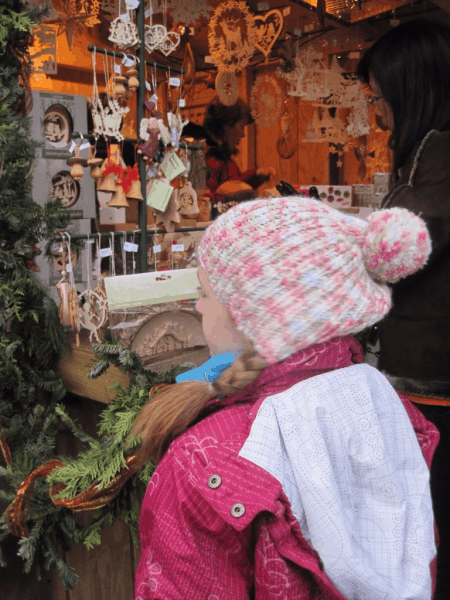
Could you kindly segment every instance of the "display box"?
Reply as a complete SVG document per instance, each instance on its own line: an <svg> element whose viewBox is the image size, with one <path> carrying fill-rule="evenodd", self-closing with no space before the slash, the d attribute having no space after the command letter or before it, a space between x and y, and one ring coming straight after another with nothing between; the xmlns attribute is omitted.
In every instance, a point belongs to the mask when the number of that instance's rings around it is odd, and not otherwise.
<svg viewBox="0 0 450 600"><path fill-rule="evenodd" d="M48 160L36 158L32 178L32 194L33 200L42 206L50 199L59 198L73 219L86 219L95 218L96 214L95 197L95 186L94 181L89 174L89 169L85 169L84 175L79 182L74 180L70 173L70 169L65 160L59 159Z"/></svg>
<svg viewBox="0 0 450 600"><path fill-rule="evenodd" d="M312 184L310 185L298 185L294 186L297 191L305 194L309 197L311 188L316 188L319 196L319 199L325 203L335 208L347 208L352 206L352 186L344 186L318 185Z"/></svg>
<svg viewBox="0 0 450 600"><path fill-rule="evenodd" d="M33 90L33 107L30 113L30 133L33 140L40 142L42 146L36 150L36 158L47 159L68 159L71 155L70 148L72 140L72 134L75 132L83 134L88 132L87 116L88 112L87 102L85 96L63 94ZM88 148L79 154L88 159Z"/></svg>

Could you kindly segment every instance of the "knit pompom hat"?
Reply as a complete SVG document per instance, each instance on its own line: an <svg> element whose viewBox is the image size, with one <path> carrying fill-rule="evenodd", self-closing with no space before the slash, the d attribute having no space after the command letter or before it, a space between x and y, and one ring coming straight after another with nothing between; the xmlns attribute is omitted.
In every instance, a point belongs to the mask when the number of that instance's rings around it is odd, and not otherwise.
<svg viewBox="0 0 450 600"><path fill-rule="evenodd" d="M302 348L340 336L357 332L379 321L391 308L391 290L385 283L393 283L423 267L431 251L430 237L423 221L405 209L395 208L371 213L366 221L346 215L317 201L306 198L292 197L250 201L236 206L221 216L208 227L198 249L198 264L206 270L212 290L231 315L237 327L254 345L261 357L271 364L284 360Z"/></svg>

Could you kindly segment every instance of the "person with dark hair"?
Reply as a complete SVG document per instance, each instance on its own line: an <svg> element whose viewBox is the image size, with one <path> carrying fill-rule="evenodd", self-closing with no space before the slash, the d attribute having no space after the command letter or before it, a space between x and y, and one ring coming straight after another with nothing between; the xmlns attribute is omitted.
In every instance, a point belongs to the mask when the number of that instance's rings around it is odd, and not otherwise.
<svg viewBox="0 0 450 600"><path fill-rule="evenodd" d="M269 180L274 173L272 169L262 169L254 168L242 173L233 158L238 154L238 146L245 133L245 127L254 122L249 109L245 102L239 98L233 106L225 106L216 98L207 106L203 126L207 136L206 141L208 148L205 156L208 169L208 173L206 185L208 195L214 204L223 199L221 194L216 191L224 182L233 181L243 182L255 190L263 183ZM236 197L242 197L246 193L245 199L250 199L253 195L247 186L240 186L243 187L235 192Z"/></svg>
<svg viewBox="0 0 450 600"><path fill-rule="evenodd" d="M393 284L393 309L378 325L380 344L379 368L388 377L395 389L407 393L428 420L436 425L440 433L440 441L431 468L431 487L435 516L440 538L438 551L436 600L448 600L450 596L450 515L448 508L450 493L450 316L448 300L450 293L450 26L445 23L420 19L404 23L390 30L368 49L358 65L358 78L369 86L373 95L368 99L376 109L378 124L391 131L389 144L393 151L393 187L383 201L382 208L403 207L421 216L426 223L432 239L432 252L425 269Z"/></svg>

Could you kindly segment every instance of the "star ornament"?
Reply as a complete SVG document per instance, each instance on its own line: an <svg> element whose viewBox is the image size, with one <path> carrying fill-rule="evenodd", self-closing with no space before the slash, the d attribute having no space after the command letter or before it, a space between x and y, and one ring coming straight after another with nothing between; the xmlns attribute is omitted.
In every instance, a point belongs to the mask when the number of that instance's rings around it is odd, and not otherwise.
<svg viewBox="0 0 450 600"><path fill-rule="evenodd" d="M54 21L58 26L56 34L58 36L65 33L70 50L71 49L74 35L80 34L85 23L92 17L85 11L78 11L77 8L76 0L65 0L55 10L59 17Z"/></svg>

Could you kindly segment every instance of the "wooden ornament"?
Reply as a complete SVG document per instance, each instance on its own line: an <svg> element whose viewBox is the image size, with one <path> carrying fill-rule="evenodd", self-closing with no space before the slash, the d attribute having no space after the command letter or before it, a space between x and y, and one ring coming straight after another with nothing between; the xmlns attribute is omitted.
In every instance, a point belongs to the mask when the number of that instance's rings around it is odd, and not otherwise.
<svg viewBox="0 0 450 600"><path fill-rule="evenodd" d="M132 92L136 92L139 86L138 71L134 68L130 69L126 72L126 77L128 85L128 89Z"/></svg>
<svg viewBox="0 0 450 600"><path fill-rule="evenodd" d="M269 11L263 15L254 15L254 21L257 32L257 40L255 43L255 47L262 52L265 57L265 62L267 65L269 55L275 42L279 36L283 28L283 15L281 11L277 9Z"/></svg>
<svg viewBox="0 0 450 600"><path fill-rule="evenodd" d="M127 78L121 75L117 75L113 77L113 87L112 92L116 98L125 98L127 91Z"/></svg>
<svg viewBox="0 0 450 600"><path fill-rule="evenodd" d="M75 181L80 181L84 175L83 167L85 167L87 163L86 159L79 156L79 148L77 145L75 148L75 154L66 161L67 165L71 166L71 170L70 174Z"/></svg>
<svg viewBox="0 0 450 600"><path fill-rule="evenodd" d="M106 206L121 208L125 207L129 207L129 203L127 202L126 195L124 191L122 186L118 185L115 194L114 192L111 199Z"/></svg>
<svg viewBox="0 0 450 600"><path fill-rule="evenodd" d="M211 221L211 202L209 198L205 196L200 196L197 200L199 209L199 213L196 219L198 223L199 222L207 222Z"/></svg>
<svg viewBox="0 0 450 600"><path fill-rule="evenodd" d="M197 195L195 191L192 186L191 182L187 181L183 186L183 187L179 189L178 194L180 205L180 212L183 217L187 217L193 219L197 217L199 213L199 209L197 201Z"/></svg>
<svg viewBox="0 0 450 600"><path fill-rule="evenodd" d="M141 191L141 184L140 180L137 180L132 182L130 191L126 194L126 198L129 199L134 200L143 201L143 197Z"/></svg>
<svg viewBox="0 0 450 600"><path fill-rule="evenodd" d="M91 146L89 149L89 158L86 165L90 167L90 175L93 179L97 180L102 177L102 169L101 167L103 163L103 159L95 157L95 148Z"/></svg>
<svg viewBox="0 0 450 600"><path fill-rule="evenodd" d="M218 72L215 82L215 87L217 95L221 103L226 106L233 106L236 102L238 98L238 85L236 76L234 72L220 71Z"/></svg>
<svg viewBox="0 0 450 600"><path fill-rule="evenodd" d="M114 173L110 173L102 180L100 184L97 188L98 191L111 192L116 192L117 190L117 178L115 174Z"/></svg>

